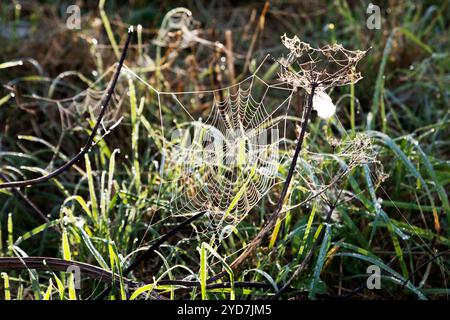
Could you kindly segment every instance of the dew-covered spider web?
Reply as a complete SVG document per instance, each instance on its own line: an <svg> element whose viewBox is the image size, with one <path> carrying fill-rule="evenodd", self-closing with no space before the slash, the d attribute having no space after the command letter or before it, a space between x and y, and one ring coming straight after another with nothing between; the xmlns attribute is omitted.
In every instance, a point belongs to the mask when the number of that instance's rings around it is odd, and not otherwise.
<svg viewBox="0 0 450 320"><path fill-rule="evenodd" d="M331 87L342 86L357 82L362 78L360 73L356 71L356 67L359 61L366 55L367 51L346 49L340 44L335 43L331 45L326 45L320 48L314 48L308 43L302 41L296 36L290 38L284 35L281 38L283 45L290 51L286 59L280 61L283 67L280 73L280 79L289 82L298 87L302 87L309 92L313 83L319 92Z"/></svg>
<svg viewBox="0 0 450 320"><path fill-rule="evenodd" d="M48 117L50 125L62 130L59 139L55 142L48 141L38 136L22 135L17 136L19 140L25 140L31 143L40 144L50 148L54 153L44 169L30 166L19 168L9 165L7 161L3 163L5 153L0 150L0 165L5 169L4 173L12 180L22 180L25 176L25 171L32 171L46 174L55 169L55 163L57 159L66 161L70 160L70 154L64 152L62 147L69 132L89 131L97 119L108 92L106 87L110 84L108 77L112 75L117 65L113 65L93 81L75 71L64 72L50 82L39 91L29 91L25 85L21 101L22 105L36 105ZM122 107L123 103L128 97L122 94L123 88L117 86L111 97L108 108L101 122L100 130L94 144L99 142L117 126L121 123L123 111ZM72 85L67 79L77 77L77 84L81 79L82 85ZM85 173L79 166L75 165L77 171L83 174ZM16 155L22 157L21 153Z"/></svg>
<svg viewBox="0 0 450 320"><path fill-rule="evenodd" d="M258 69L251 75L238 83L219 89L184 92L165 92L157 90L126 67L124 72L141 81L155 93L159 111L159 118L163 137L163 150L160 171L162 178L160 204L168 210L172 216L182 216L187 217L204 211L206 218L195 224L197 232L218 234L223 238L239 223L279 180L277 179L280 165L284 159L288 141L295 139L295 123L289 114L293 103L294 90L287 82L270 81L270 75L276 76L276 72L262 72L266 58Z"/></svg>
<svg viewBox="0 0 450 320"><path fill-rule="evenodd" d="M112 75L117 65L112 65L100 76L93 82L84 77L82 79L88 86L86 89L79 91L78 88L72 88L68 89L64 80L69 76L76 76L79 74L72 72L67 72L60 75L51 83L46 96L41 96L34 93L30 96L25 94L25 98L30 98L34 101L39 102L40 107L49 115L56 105L61 126L63 130L70 130L79 126L86 127L86 120L95 120L100 112L104 100L107 95L107 86L108 82L107 77ZM121 115L122 111L121 107L124 100L127 99L127 95L120 94L121 90L116 87L111 97L110 103L101 123L103 131L101 135L105 135L120 123L123 117ZM57 98L61 95L68 96L67 98ZM75 90L75 93L70 92Z"/></svg>
<svg viewBox="0 0 450 320"><path fill-rule="evenodd" d="M121 75L122 80L132 81L151 92L146 108L152 108L153 119L148 119L155 128L155 136L150 138L161 140L158 161L160 186L155 209L164 214L154 223L161 223L165 217L188 217L204 211L204 217L193 224L196 233L221 239L230 234L234 229L270 191L278 183L282 183L294 149L298 132L298 124L304 121L305 113L294 87L307 87L311 71L316 71L304 63L297 64L297 69L289 69L282 61L281 66L266 57L250 76L237 83L215 89L205 90L189 83L184 86L194 90L179 92L158 90L125 65ZM298 179L294 183L296 187L303 191L305 200L291 206L287 205L286 210L302 205L312 198L325 195L338 171L323 166L324 161L345 162L354 165L363 161L353 161L361 149L350 139L344 139L335 150L342 150L330 156L328 161L323 155L308 151L308 161L301 159L296 171ZM103 79L114 70L114 65L84 91L68 99L48 101L57 104L67 127L71 127L70 121L88 115L90 119L95 119L101 109L101 103L106 94L106 89L101 90ZM100 138L109 133L120 121L121 104L130 97L122 92L127 88L121 85L115 89L110 106L101 126ZM289 56L289 63L297 62L294 58L317 55L318 49L306 47L300 53ZM339 65L343 60L331 55L333 48L341 53L342 47L327 47L329 51L318 52ZM303 43L283 38L287 48L294 52L296 47L304 48ZM344 66L343 77L354 71ZM277 195L269 195L269 201L277 202ZM367 153L361 152L361 159L368 160ZM362 142L366 143L366 137L360 137ZM295 80L287 77L287 75L296 76Z"/></svg>
<svg viewBox="0 0 450 320"><path fill-rule="evenodd" d="M205 217L194 224L197 233L217 235L222 238L228 235L240 223L277 183L282 183L285 173L279 174L280 170L286 170L296 142L296 125L303 121L305 108L298 107L295 87L307 88L315 74L322 74L320 91L328 87L328 76L333 75L342 82L332 84L338 85L359 79L359 74L353 75L354 70L347 67L361 58L362 52L353 53L338 46L315 49L294 38L290 39L283 37L283 43L291 52L286 63L281 62L281 66L266 57L250 76L239 82L231 85L209 90L198 89L194 85L184 84L194 90L181 92L158 90L126 66L122 70L122 77L138 82L152 93L148 107L157 107L156 119L151 119L152 124L161 125L157 130L161 135L161 156L159 160L160 188L157 203L157 210L164 210L166 217L188 217L204 211ZM104 78L114 70L114 65L87 89L69 99L54 100L67 123L66 127L71 127L70 119L79 119L83 114L95 119L101 109L101 103L106 94L106 89L99 89ZM312 197L326 189L329 184L324 178L319 180L303 175L308 170L318 176L319 164L311 168L316 158L318 162L323 162L322 157L311 153L309 162L300 159L300 170L296 170L304 190ZM120 107L124 99L129 99L128 95L123 94L123 87L118 85L112 97L112 104L102 122L101 138L120 122ZM326 71L317 69L323 57L330 59L334 62L326 65ZM335 155L336 159L352 153L347 148L344 153ZM333 172L323 172L324 177L333 177ZM306 57L309 62L295 61ZM340 73L334 70L339 67L344 70ZM294 69L288 67L295 62Z"/></svg>

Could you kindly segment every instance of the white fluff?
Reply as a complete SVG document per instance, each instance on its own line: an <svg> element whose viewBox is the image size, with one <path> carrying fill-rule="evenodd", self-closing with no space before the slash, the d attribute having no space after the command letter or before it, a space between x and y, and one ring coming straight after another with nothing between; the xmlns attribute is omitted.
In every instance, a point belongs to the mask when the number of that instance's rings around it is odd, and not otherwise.
<svg viewBox="0 0 450 320"><path fill-rule="evenodd" d="M324 118L322 119L327 119L334 115L336 110L336 106L333 103L330 97L323 91L319 91L314 94L313 101L313 109L317 111L319 117Z"/></svg>

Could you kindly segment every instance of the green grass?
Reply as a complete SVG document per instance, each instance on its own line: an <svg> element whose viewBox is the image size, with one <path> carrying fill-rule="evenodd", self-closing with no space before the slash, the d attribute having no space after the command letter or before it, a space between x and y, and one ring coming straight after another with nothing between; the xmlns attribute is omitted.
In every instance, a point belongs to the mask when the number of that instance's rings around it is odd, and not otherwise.
<svg viewBox="0 0 450 320"><path fill-rule="evenodd" d="M106 129L123 117L120 123L106 136L97 135L96 144L85 158L65 173L47 182L19 190L48 217L50 222L40 221L25 200L9 189L0 189L0 257L47 256L92 264L118 275L110 299L152 298L149 294L153 289L168 299L234 299L270 297L289 279L311 249L321 229L326 232L308 268L298 275L281 298L298 297L325 299L347 294L366 282L368 265L378 265L382 271L381 290L360 289L350 298L377 299L449 299L450 258L445 254L419 269L424 262L450 247L450 206L448 198L450 184L449 107L449 1L400 1L383 7L382 30L369 30L365 27L366 7L339 0L313 6L272 3L264 18L259 16L263 7L262 3L216 6L194 1L188 8L201 23L202 38L225 43L225 30L232 30L236 78L231 80L226 63L221 69L220 53L198 44L171 54L153 43L165 14L179 4L162 2L130 6L114 1L102 1L97 8L82 8L82 30L68 31L64 25L64 5L40 1L53 15L30 3L19 9L12 3L1 3L0 30L12 30L1 34L0 66L0 171L12 181L41 175L59 166L78 152L92 130L99 110L86 103L55 103L90 88L93 101L98 101L105 89L111 74L103 75L117 60L129 24L142 24L125 63L145 81L161 91L189 91L215 87L214 70L219 70L222 85L246 78L246 57L251 49L249 69L253 70L267 53L277 58L284 54L279 35L296 35L315 46L336 41L351 49L371 49L359 67L364 79L352 86L336 88L329 94L338 107L337 118L325 121L312 117L306 140L307 152L303 152L284 207L287 212L270 234L237 271L229 265L261 229L275 208L283 184L278 183L218 246L208 235L188 227L160 247L158 252L127 277L139 283L139 288L127 290L122 272L134 258L184 219L172 214L168 200L173 190L160 183L176 176L177 172L164 172L163 146L169 141L161 126L157 94L135 78L123 76L116 89L116 96L105 121ZM16 271L1 269L0 299L92 299L105 288L105 284L83 276L80 289L75 289L73 275L63 272L31 270ZM331 140L349 141L362 134L369 136L377 162L355 167L324 195L333 200L339 191L344 190L330 225L323 222L329 208L321 196L305 202L312 193L311 187L329 183L347 163L338 161ZM166 126L176 123L180 128L191 120L179 113L177 105L162 101L164 112L172 115L163 119ZM226 273L221 282L232 284L225 288L212 288L206 279L221 272ZM233 284L244 281L268 283L269 288L241 288ZM189 289L163 281L175 280L198 281L199 286ZM278 173L280 183L286 176L290 161L284 161ZM246 182L227 213L231 213L247 187ZM275 76L277 69L270 68L263 79ZM192 102L192 108L204 108L201 100ZM256 11L256 21L249 21L253 7ZM294 148L292 126L288 144ZM70 113L61 118L61 108ZM49 39L43 47L42 37Z"/></svg>

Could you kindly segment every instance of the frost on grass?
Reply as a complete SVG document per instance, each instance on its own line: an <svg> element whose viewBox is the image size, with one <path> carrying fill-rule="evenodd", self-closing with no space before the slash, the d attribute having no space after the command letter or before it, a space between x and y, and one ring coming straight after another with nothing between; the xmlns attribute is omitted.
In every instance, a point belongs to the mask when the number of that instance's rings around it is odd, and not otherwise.
<svg viewBox="0 0 450 320"><path fill-rule="evenodd" d="M322 118L331 118L336 108L324 89L357 81L362 77L355 70L356 63L364 56L365 51L349 51L338 45L315 49L295 38L289 39L285 36L281 39L290 52L287 58L282 61L279 79L272 79L273 83L261 78L259 70L266 60L247 78L236 84L218 89L186 92L161 92L147 83L149 88L157 93L161 119L162 130L165 134L163 173L162 194L170 196L164 200L173 216L189 216L204 211L207 218L195 223L198 233L217 235L221 238L229 234L273 188L278 183L282 183L279 178L279 168L289 162L289 156L291 151L292 129L295 125L290 114L293 95L298 87L310 90L312 86L316 87L313 106ZM320 170L324 167L312 163L320 158L322 162L346 164L349 169L365 160L369 162L367 140L360 136L355 140L343 139L335 150L346 150L332 155L314 155L303 161L310 162L313 170ZM191 33L192 19L191 12L176 10L167 15L162 30L180 30L185 40ZM336 183L323 178L321 182L303 181L310 195L323 193ZM174 109L178 110L177 121L167 120L172 118ZM127 73L136 76L128 68Z"/></svg>
<svg viewBox="0 0 450 320"><path fill-rule="evenodd" d="M173 47L184 48L189 47L192 43L192 36L198 34L197 28L199 23L194 19L191 11L182 7L181 7L170 10L165 16L158 32L157 37L153 42L160 47Z"/></svg>
<svg viewBox="0 0 450 320"><path fill-rule="evenodd" d="M312 94L312 108L317 111L318 116L325 119L331 118L336 113L336 107L325 90L338 86L342 86L358 82L362 77L356 69L358 63L368 52L359 50L351 51L338 44L326 45L320 48L314 48L309 44L300 40L297 36L290 38L283 34L281 38L283 44L289 51L287 57L280 60L281 68L279 75L280 80L290 84L293 88L303 88L308 96ZM375 149L369 137L365 134L349 135L342 126L338 117L329 124L341 124L339 131L344 134L340 139L332 138L332 153L317 153L307 150L306 155L302 160L301 168L297 171L301 176L299 187L305 191L305 198L297 206L309 203L312 199L318 199L317 203L330 207L334 207L343 194L346 199L342 184L346 175L356 168L363 165L372 167L374 174L382 171L376 158ZM305 122L305 110L301 120ZM322 212L329 212L326 207Z"/></svg>
<svg viewBox="0 0 450 320"><path fill-rule="evenodd" d="M280 150L287 141L288 113L290 109L293 90L289 87L278 83L271 85L261 79L257 73L232 86L213 90L197 92L159 92L163 128L168 138L164 153L167 158L164 164L165 180L163 188L167 188L168 200L172 214L176 216L188 216L205 210L207 219L195 225L201 233L215 233L224 238L252 209L271 189L277 181L277 175L282 158ZM176 123L164 120L172 115L165 110L164 105L177 106L179 117ZM203 112L199 112L199 104L203 100L206 107ZM183 122L182 118L190 120Z"/></svg>

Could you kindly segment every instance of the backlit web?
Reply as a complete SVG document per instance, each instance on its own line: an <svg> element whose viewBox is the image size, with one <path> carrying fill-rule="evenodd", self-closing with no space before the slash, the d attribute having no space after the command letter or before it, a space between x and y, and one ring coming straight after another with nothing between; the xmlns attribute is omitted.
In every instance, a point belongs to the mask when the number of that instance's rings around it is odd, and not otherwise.
<svg viewBox="0 0 450 320"><path fill-rule="evenodd" d="M47 96L40 96L34 93L31 95L25 95L25 98L31 98L31 101L39 101L40 107L47 111L48 115L52 110L55 105L57 108L60 122L63 130L68 130L77 129L77 126L86 127L86 119L94 121L100 112L102 104L107 94L107 90L105 87L106 78L114 73L116 65L113 65L93 82L83 78L84 82L88 85L88 88L72 95L67 98L57 98L61 95L69 95L63 79L67 77L77 75L72 72L67 72L60 75L53 81L49 87ZM103 135L105 135L121 122L122 118L121 113L121 107L123 102L128 96L120 94L122 90L116 87L110 101L111 104L102 120Z"/></svg>
<svg viewBox="0 0 450 320"><path fill-rule="evenodd" d="M289 122L288 113L290 109L294 90L287 83L278 81L272 82L262 78L260 68L267 63L266 59L251 76L238 83L221 89L190 92L162 92L155 89L125 66L125 72L139 80L155 92L158 103L162 134L164 135L163 158L161 162L162 188L160 203L170 210L172 216L190 216L204 211L206 218L195 225L198 232L206 232L217 231L221 237L227 236L276 183L279 166L285 154L287 140L285 132L294 132L294 124Z"/></svg>

